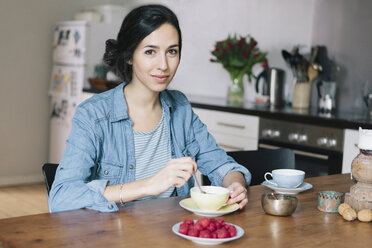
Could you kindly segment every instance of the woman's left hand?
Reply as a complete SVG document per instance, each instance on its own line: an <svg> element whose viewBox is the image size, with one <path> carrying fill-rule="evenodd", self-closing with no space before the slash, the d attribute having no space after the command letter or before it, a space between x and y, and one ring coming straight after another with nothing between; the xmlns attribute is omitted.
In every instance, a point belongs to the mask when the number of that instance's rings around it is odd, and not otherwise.
<svg viewBox="0 0 372 248"><path fill-rule="evenodd" d="M232 184L227 187L231 191L230 193L230 197L227 203L228 204L238 203L239 204L239 208L242 209L248 202L247 190L244 186L237 182L233 182Z"/></svg>

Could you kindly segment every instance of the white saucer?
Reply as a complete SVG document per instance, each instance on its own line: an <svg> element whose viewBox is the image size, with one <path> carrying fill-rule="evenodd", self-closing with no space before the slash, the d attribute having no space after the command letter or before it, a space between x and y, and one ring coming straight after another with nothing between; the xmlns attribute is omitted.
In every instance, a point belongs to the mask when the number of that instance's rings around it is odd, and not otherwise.
<svg viewBox="0 0 372 248"><path fill-rule="evenodd" d="M185 209L192 212L197 215L207 217L216 217L224 215L235 211L239 209L239 205L236 203L225 206L216 211L208 211L198 208L194 201L190 198L186 198L188 199L181 200L179 203L180 206Z"/></svg>
<svg viewBox="0 0 372 248"><path fill-rule="evenodd" d="M310 184L306 182L303 182L299 187L295 188L285 188L277 187L271 184L266 181L265 181L261 184L273 190L277 193L284 194L288 194L295 195L301 192L311 189L313 186ZM273 180L268 180L271 181Z"/></svg>
<svg viewBox="0 0 372 248"><path fill-rule="evenodd" d="M186 239L190 240L195 243L205 245L217 245L222 243L231 241L239 238L243 236L244 234L244 230L240 227L236 225L229 223L228 224L235 226L237 232L235 237L221 239L211 238L204 238L194 237L186 235L179 233L179 227L182 222L179 222L172 227L172 231L177 235Z"/></svg>

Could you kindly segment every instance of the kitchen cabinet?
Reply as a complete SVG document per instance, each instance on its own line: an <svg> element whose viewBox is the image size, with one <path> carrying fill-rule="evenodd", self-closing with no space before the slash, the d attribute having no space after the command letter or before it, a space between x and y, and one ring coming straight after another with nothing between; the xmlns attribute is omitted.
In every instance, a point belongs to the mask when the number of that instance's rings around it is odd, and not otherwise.
<svg viewBox="0 0 372 248"><path fill-rule="evenodd" d="M259 117L242 114L231 113L227 112L212 110L198 108L194 107L193 109L195 113L199 116L200 120L207 126L208 130L216 140L216 141L219 146L227 151L248 150L257 150L258 146L258 139Z"/></svg>
<svg viewBox="0 0 372 248"><path fill-rule="evenodd" d="M351 171L351 164L353 160L359 153L358 143L359 135L359 131L357 130L345 129L344 134L344 141L343 156L342 169L342 173L350 173Z"/></svg>

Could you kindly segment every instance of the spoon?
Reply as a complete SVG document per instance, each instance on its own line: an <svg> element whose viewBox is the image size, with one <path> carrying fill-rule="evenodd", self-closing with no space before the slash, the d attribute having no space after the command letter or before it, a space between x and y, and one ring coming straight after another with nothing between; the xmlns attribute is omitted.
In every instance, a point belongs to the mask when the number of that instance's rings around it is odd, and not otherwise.
<svg viewBox="0 0 372 248"><path fill-rule="evenodd" d="M274 200L278 200L278 199L274 192L271 192L271 195L276 199Z"/></svg>
<svg viewBox="0 0 372 248"><path fill-rule="evenodd" d="M195 173L193 173L193 176L194 180L196 183L201 193L206 194L207 194L202 188L198 180L197 181L197 176L196 178Z"/></svg>

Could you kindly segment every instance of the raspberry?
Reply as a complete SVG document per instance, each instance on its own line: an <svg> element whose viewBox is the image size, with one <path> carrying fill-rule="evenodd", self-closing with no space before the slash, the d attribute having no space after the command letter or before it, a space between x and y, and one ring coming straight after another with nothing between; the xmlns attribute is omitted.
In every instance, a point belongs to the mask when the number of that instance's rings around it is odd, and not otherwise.
<svg viewBox="0 0 372 248"><path fill-rule="evenodd" d="M194 221L191 219L186 219L182 222L187 224L190 225L194 224Z"/></svg>
<svg viewBox="0 0 372 248"><path fill-rule="evenodd" d="M187 235L195 237L198 237L199 235L199 230L195 229L197 228L192 227L191 228L190 227Z"/></svg>
<svg viewBox="0 0 372 248"><path fill-rule="evenodd" d="M206 229L204 231L203 229L200 233L199 237L202 238L212 238L212 235L210 231Z"/></svg>
<svg viewBox="0 0 372 248"><path fill-rule="evenodd" d="M226 223L223 225L226 230L228 230L228 229L231 225L227 223Z"/></svg>
<svg viewBox="0 0 372 248"><path fill-rule="evenodd" d="M223 227L219 229L218 229L215 231L217 235L217 238L221 239L225 238L229 238L230 236L229 232Z"/></svg>
<svg viewBox="0 0 372 248"><path fill-rule="evenodd" d="M214 232L216 230L217 230L216 224L214 222L210 222L209 226L207 228L209 231Z"/></svg>
<svg viewBox="0 0 372 248"><path fill-rule="evenodd" d="M202 223L198 221L194 226L196 230L197 228L198 231L202 231L204 228L202 224L200 224Z"/></svg>
<svg viewBox="0 0 372 248"><path fill-rule="evenodd" d="M208 227L210 223L210 219L205 217L206 218L203 218L197 221L200 222L203 227L206 228Z"/></svg>
<svg viewBox="0 0 372 248"><path fill-rule="evenodd" d="M218 218L217 221L219 223L223 226L225 223L224 219L222 218Z"/></svg>
<svg viewBox="0 0 372 248"><path fill-rule="evenodd" d="M183 234L187 235L189 230L189 225L187 223L184 223L180 224L179 228L179 232L182 234Z"/></svg>
<svg viewBox="0 0 372 248"><path fill-rule="evenodd" d="M228 231L230 235L230 237L232 237L236 236L237 232L235 226L231 225L230 225L227 230L228 230Z"/></svg>

